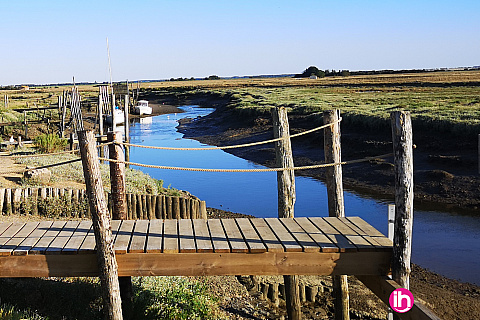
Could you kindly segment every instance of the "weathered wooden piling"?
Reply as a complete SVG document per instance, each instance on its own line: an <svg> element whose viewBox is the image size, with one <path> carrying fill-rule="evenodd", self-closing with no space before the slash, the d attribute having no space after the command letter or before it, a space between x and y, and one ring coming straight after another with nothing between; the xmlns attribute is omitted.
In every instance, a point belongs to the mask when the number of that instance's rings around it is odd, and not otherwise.
<svg viewBox="0 0 480 320"><path fill-rule="evenodd" d="M341 161L340 126L339 122L340 116L339 110L331 110L323 112L323 118L324 124L332 123L332 125L324 129L324 150L326 163L337 163ZM326 183L328 199L328 206L329 216L336 217L345 217L342 177L342 169L340 164L326 168ZM345 320L349 319L349 300L347 275L337 275L333 277L333 288L335 315L335 320Z"/></svg>
<svg viewBox="0 0 480 320"><path fill-rule="evenodd" d="M392 133L395 171L395 213L392 273L392 278L401 286L407 289L409 288L409 277L411 270L411 253L412 239L413 217L413 202L414 198L413 187L413 138L410 112L400 111L391 112Z"/></svg>
<svg viewBox="0 0 480 320"><path fill-rule="evenodd" d="M109 165L110 169L111 192L112 206L112 220L128 220L126 191L125 172L125 164L120 162L115 162L111 161ZM133 289L131 277L118 277L123 312L126 316L126 318L131 318L133 298ZM108 141L112 143L109 146L109 155L110 159L118 161L124 161L124 154L122 148L122 134L119 132L111 132L107 133Z"/></svg>
<svg viewBox="0 0 480 320"><path fill-rule="evenodd" d="M111 230L111 226L100 173L99 163L97 155L95 138L93 131L78 131L79 142L87 192L91 209L93 226L95 236L102 289L105 307L106 318L113 320L123 320L122 308L118 278L118 269L113 246L113 239Z"/></svg>
<svg viewBox="0 0 480 320"><path fill-rule="evenodd" d="M289 135L289 128L287 112L285 108L281 107L272 109L273 127L274 138L282 138L282 140L275 142L276 161L277 167L288 168L294 167L293 157ZM284 170L277 173L278 201L278 214L279 218L294 218L295 190L295 178L293 170ZM292 275L285 275L284 280L286 291L286 307L289 320L297 320L301 319L301 307L299 293L299 283L298 276Z"/></svg>

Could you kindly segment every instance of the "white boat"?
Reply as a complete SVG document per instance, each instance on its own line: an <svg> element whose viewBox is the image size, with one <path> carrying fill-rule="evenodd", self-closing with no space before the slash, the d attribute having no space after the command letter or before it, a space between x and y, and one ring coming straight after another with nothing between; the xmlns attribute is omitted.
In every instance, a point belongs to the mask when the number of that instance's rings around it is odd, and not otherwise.
<svg viewBox="0 0 480 320"><path fill-rule="evenodd" d="M151 115L152 113L152 108L148 106L148 101L146 100L139 100L137 106L134 107L134 113L138 115Z"/></svg>
<svg viewBox="0 0 480 320"><path fill-rule="evenodd" d="M124 111L116 107L115 110L115 125L118 125L124 123L125 118ZM107 115L105 119L106 123L110 125L112 124L112 115Z"/></svg>

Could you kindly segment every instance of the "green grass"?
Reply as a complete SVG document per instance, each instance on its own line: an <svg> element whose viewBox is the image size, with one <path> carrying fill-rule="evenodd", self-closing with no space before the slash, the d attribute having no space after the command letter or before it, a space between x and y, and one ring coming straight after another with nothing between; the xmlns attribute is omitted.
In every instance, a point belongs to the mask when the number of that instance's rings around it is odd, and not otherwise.
<svg viewBox="0 0 480 320"><path fill-rule="evenodd" d="M4 312L5 316L1 319L24 319L15 317L22 314L27 319L60 319L64 320L73 319L81 320L86 319L103 319L103 311L100 284L98 278L38 278L28 279L0 279L0 298L3 303L0 312ZM218 306L205 287L201 282L185 277L134 277L132 281L134 290L133 305L133 319L222 319Z"/></svg>
<svg viewBox="0 0 480 320"><path fill-rule="evenodd" d="M400 110L410 111L414 125L443 132L447 132L460 135L464 134L471 135L480 132L480 87L387 87L302 87L291 86L287 87L257 87L218 89L193 89L191 94L229 94L231 98L229 105L240 116L255 117L259 116L270 117L271 109L275 107L286 107L290 115L316 115L320 121L322 111L339 108L346 123L360 124L373 130L379 126L388 126L388 120L391 111Z"/></svg>
<svg viewBox="0 0 480 320"><path fill-rule="evenodd" d="M28 309L26 310L19 310L17 309L13 306L9 304L4 304L0 305L0 320L23 320L27 319L32 320L42 320L47 319Z"/></svg>

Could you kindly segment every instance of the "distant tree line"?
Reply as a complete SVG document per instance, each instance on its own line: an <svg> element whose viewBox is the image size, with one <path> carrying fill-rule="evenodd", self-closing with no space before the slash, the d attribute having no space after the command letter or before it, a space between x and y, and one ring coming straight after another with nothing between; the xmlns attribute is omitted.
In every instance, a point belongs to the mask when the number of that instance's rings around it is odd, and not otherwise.
<svg viewBox="0 0 480 320"><path fill-rule="evenodd" d="M300 74L297 74L293 77L298 78L305 78L309 77L314 76L321 78L328 76L348 76L352 73L348 70L341 70L337 71L333 70L321 70L314 66L311 66L306 69Z"/></svg>
<svg viewBox="0 0 480 320"><path fill-rule="evenodd" d="M306 69L300 74L295 74L294 77L297 78L307 78L312 76L316 76L320 78L331 76L339 76L362 75L368 75L391 74L418 73L432 72L457 71L469 71L480 70L480 66L469 67L451 68L425 69L414 69L392 70L388 69L382 70L356 71L342 70L321 70L314 66L311 66Z"/></svg>

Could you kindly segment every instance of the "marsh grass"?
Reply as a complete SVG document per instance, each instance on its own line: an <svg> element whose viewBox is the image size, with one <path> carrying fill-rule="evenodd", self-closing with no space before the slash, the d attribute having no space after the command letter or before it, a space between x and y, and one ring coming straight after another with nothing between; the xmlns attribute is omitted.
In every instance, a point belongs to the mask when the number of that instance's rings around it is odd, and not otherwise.
<svg viewBox="0 0 480 320"><path fill-rule="evenodd" d="M309 79L278 78L167 82L143 84L145 91L169 91L179 96L205 94L230 97L229 105L240 117L244 116L255 117L259 116L270 117L270 110L274 107L287 107L290 115L314 115L331 108L340 109L346 123L353 123L374 130L380 127L389 127L388 118L391 111L398 110L411 111L414 127L457 135L473 135L480 132L480 71L465 71L461 72L440 72L409 74L337 77L327 77L315 80Z"/></svg>

